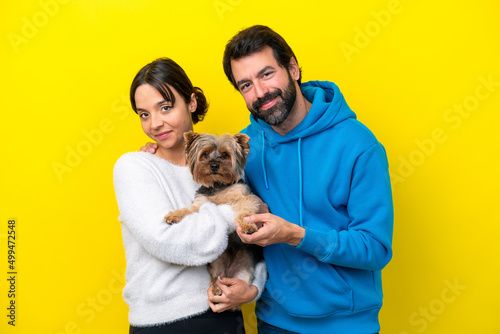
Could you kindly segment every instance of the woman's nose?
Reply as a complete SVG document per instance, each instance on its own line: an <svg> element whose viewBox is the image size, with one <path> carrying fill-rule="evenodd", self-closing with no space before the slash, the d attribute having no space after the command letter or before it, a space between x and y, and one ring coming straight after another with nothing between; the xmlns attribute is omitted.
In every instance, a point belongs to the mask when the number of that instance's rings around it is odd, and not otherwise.
<svg viewBox="0 0 500 334"><path fill-rule="evenodd" d="M151 118L151 127L154 128L158 128L162 126L163 125L163 121L162 116L157 113L152 113Z"/></svg>

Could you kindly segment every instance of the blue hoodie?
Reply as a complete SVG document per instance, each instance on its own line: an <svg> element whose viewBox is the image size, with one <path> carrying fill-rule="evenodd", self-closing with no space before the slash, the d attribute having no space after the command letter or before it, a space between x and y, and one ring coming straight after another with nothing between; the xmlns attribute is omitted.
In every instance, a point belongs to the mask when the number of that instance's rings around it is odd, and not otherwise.
<svg viewBox="0 0 500 334"><path fill-rule="evenodd" d="M359 122L336 85L330 82L313 81L302 84L302 93L312 105L307 115L299 125L283 136L274 131L268 124L251 116L251 124L242 131L250 136L250 152L245 170L247 180L254 193L269 205L271 213L305 228L305 237L297 247L286 244L276 244L263 248L269 274L266 288L257 304L256 313L259 319L278 327L301 333L375 333L379 331L378 313L382 305L381 269L390 261L392 254L393 208L388 165L385 150L368 128Z"/></svg>

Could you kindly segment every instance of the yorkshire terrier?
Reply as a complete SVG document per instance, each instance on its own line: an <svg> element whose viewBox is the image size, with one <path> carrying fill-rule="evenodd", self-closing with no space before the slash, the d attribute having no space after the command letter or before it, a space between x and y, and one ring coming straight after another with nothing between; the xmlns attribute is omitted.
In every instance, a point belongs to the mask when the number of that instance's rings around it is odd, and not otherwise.
<svg viewBox="0 0 500 334"><path fill-rule="evenodd" d="M198 212L201 205L208 201L217 204L230 204L235 212L235 222L241 226L243 232L250 235L258 230L257 224L245 222L243 218L259 211L259 201L257 197L251 194L249 189L242 178L244 168L250 148L248 135L242 134L224 134L219 137L211 134L199 134L191 131L184 134L185 142L185 156L195 182L201 185L197 192L193 204L188 208L182 208L168 213L165 217L165 221L170 224L179 222L185 216L194 212ZM222 255L208 266L209 272L211 276L214 295L222 295L221 291L216 284L217 277L221 276L240 279L250 284L253 279L255 265L262 257L262 247L243 243L234 231L228 238L228 247Z"/></svg>

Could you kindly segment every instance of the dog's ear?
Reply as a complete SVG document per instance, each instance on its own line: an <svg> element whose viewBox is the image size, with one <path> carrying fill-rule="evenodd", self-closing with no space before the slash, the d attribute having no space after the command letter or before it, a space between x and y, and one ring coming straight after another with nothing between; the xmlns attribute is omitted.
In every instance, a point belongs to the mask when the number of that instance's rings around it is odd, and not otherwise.
<svg viewBox="0 0 500 334"><path fill-rule="evenodd" d="M250 137L247 135L242 133L238 133L234 135L234 137L237 143L241 148L243 153L245 157L246 156L248 155L250 148L249 143Z"/></svg>
<svg viewBox="0 0 500 334"><path fill-rule="evenodd" d="M192 131L189 131L184 133L185 145L185 152L188 152L191 148L192 145L195 141L200 135L199 134Z"/></svg>

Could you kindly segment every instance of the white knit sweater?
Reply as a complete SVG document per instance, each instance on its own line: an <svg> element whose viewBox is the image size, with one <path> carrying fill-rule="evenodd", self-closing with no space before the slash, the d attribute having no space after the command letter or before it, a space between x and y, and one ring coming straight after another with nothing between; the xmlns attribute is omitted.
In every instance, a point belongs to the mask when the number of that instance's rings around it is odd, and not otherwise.
<svg viewBox="0 0 500 334"><path fill-rule="evenodd" d="M135 326L147 326L167 323L200 314L208 309L208 301L207 292L210 282L206 264L216 259L227 247L227 235L235 230L234 213L230 205L203 204L199 212L187 216L177 224L169 225L164 222L164 216L170 211L189 206L193 201L198 185L194 182L188 167L175 165L150 153L141 152L125 153L114 166L114 185L118 205L127 265L126 274L126 283L123 293L124 298L129 307L129 323ZM256 266L256 278L252 284L257 286L260 295L266 281L267 269L263 261Z"/></svg>

